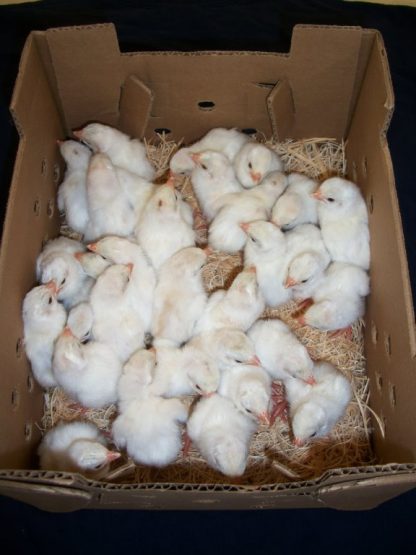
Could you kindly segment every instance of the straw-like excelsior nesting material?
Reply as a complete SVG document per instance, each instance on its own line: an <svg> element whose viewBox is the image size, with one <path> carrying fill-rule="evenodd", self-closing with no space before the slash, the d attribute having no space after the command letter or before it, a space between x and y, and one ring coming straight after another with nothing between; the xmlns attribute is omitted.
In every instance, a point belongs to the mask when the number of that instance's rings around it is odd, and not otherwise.
<svg viewBox="0 0 416 555"><path fill-rule="evenodd" d="M267 309L262 317L280 318L287 324L307 348L312 358L326 360L334 364L352 383L353 397L344 417L332 431L330 437L316 440L298 448L293 444L289 423L278 418L271 428L261 425L252 442L246 472L240 479L232 480L211 469L192 445L187 456L180 455L175 463L163 469L158 469L135 464L126 458L121 458L103 480L121 483L145 483L164 482L201 484L216 483L230 483L256 485L310 479L320 476L327 469L365 465L374 462L370 446L371 423L369 417L369 382L366 375L363 351L363 323L359 321L352 326L352 333L336 336L308 327L301 327L292 316L297 307L296 302L291 302L275 310ZM321 179L329 175L345 175L346 164L343 144L325 138L297 141L289 140L279 143L264 141L280 155L288 172L299 172L314 178ZM61 420L69 421L79 418L94 421L99 428L109 433L117 413L114 405L102 410L82 409L56 387L45 394L45 412L42 422L42 429L47 430ZM208 292L229 286L235 276L242 269L242 256L215 252L210 255L203 272L204 283ZM146 143L148 154L156 168L158 181L163 183L171 157L179 145L161 136L157 143ZM188 177L183 177L176 185L193 208L199 245L207 242L207 225L201 213ZM71 233L68 229L62 229L65 234Z"/></svg>

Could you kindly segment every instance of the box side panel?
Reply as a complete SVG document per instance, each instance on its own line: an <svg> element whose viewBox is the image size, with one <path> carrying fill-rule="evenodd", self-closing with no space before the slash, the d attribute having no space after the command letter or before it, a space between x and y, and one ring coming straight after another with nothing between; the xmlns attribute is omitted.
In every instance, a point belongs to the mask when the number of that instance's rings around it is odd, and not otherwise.
<svg viewBox="0 0 416 555"><path fill-rule="evenodd" d="M11 109L20 133L20 140L9 197L5 221L0 259L0 305L3 313L0 321L2 385L0 389L0 412L2 424L0 428L0 466L22 468L33 464L32 456L40 436L36 423L41 416L43 403L41 391L34 382L24 351L21 307L24 296L35 283L35 260L42 247L42 242L57 234L59 227L59 217L56 205L56 188L62 168L55 139L63 137L63 129L33 36L28 39L22 58L12 101Z"/></svg>
<svg viewBox="0 0 416 555"><path fill-rule="evenodd" d="M371 242L371 294L368 300L366 318L366 345L367 365L371 383L371 406L384 422L386 436L384 440L377 425L375 426L374 445L380 462L414 461L416 456L416 429L413 416L416 394L416 375L414 318L404 241L391 161L386 138L386 131L393 107L393 99L386 55L379 36L374 45L352 123L347 145L347 153L349 177L360 185L368 205Z"/></svg>
<svg viewBox="0 0 416 555"><path fill-rule="evenodd" d="M183 138L186 144L198 139L213 127L226 127L253 128L269 137L273 134L266 103L268 95L279 80L285 78L288 58L283 55L247 53L216 53L147 53L122 56L124 79L131 75L136 75L152 92L154 99L145 134L148 139L154 136L155 130L163 128L171 131L169 137L177 141Z"/></svg>

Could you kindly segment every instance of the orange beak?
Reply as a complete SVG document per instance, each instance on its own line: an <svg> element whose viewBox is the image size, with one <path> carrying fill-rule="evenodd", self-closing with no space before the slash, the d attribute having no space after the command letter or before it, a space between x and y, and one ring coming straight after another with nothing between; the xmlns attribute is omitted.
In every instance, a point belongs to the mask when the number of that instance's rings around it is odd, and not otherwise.
<svg viewBox="0 0 416 555"><path fill-rule="evenodd" d="M166 186L171 188L174 189L175 185L175 179L173 174L170 174L166 183L165 184Z"/></svg>
<svg viewBox="0 0 416 555"><path fill-rule="evenodd" d="M80 251L75 253L74 252L74 257L79 261L81 261L84 254L84 252Z"/></svg>
<svg viewBox="0 0 416 555"><path fill-rule="evenodd" d="M246 362L247 365L260 366L261 366L261 364L260 359L256 356L254 356Z"/></svg>
<svg viewBox="0 0 416 555"><path fill-rule="evenodd" d="M208 398L213 396L215 392L211 391L213 392L205 392L201 393L201 396L204 398Z"/></svg>
<svg viewBox="0 0 416 555"><path fill-rule="evenodd" d="M82 130L76 130L72 132L74 133L73 134L77 139L82 140L83 136Z"/></svg>
<svg viewBox="0 0 416 555"><path fill-rule="evenodd" d="M152 346L152 347L149 348L149 351L155 353L156 355L156 348Z"/></svg>
<svg viewBox="0 0 416 555"><path fill-rule="evenodd" d="M67 326L63 329L62 334L64 336L72 337L73 335L73 333L71 329Z"/></svg>
<svg viewBox="0 0 416 555"><path fill-rule="evenodd" d="M239 224L240 228L246 233L248 233L249 228L250 224L246 222L243 222Z"/></svg>
<svg viewBox="0 0 416 555"><path fill-rule="evenodd" d="M200 161L201 155L200 153L190 153L190 157L197 165L201 165L201 159Z"/></svg>
<svg viewBox="0 0 416 555"><path fill-rule="evenodd" d="M304 381L310 385L315 385L317 383L314 377L314 376L310 375L312 376L310 376L305 380Z"/></svg>
<svg viewBox="0 0 416 555"><path fill-rule="evenodd" d="M250 174L250 176L253 182L257 184L261 181L262 177L262 174L259 172L255 172L251 171Z"/></svg>
<svg viewBox="0 0 416 555"><path fill-rule="evenodd" d="M297 320L303 327L304 325L305 327L306 323L304 315L302 315L298 317Z"/></svg>
<svg viewBox="0 0 416 555"><path fill-rule="evenodd" d="M285 282L284 286L285 288L289 288L294 286L297 285L297 282L292 278L288 276Z"/></svg>
<svg viewBox="0 0 416 555"><path fill-rule="evenodd" d="M300 439L295 437L293 441L294 445L298 446L299 447L303 446L304 442L304 441Z"/></svg>
<svg viewBox="0 0 416 555"><path fill-rule="evenodd" d="M213 250L211 247L208 246L203 249L203 250L206 254L208 256L212 255L214 251Z"/></svg>
<svg viewBox="0 0 416 555"><path fill-rule="evenodd" d="M311 196L320 201L326 200L325 199L325 198L322 194L320 190L321 189L317 189L314 193L311 194Z"/></svg>
<svg viewBox="0 0 416 555"><path fill-rule="evenodd" d="M116 460L121 457L121 453L117 452L108 451L106 457L107 462L111 462L115 460Z"/></svg>
<svg viewBox="0 0 416 555"><path fill-rule="evenodd" d="M262 423L268 425L266 426L270 426L270 418L266 411L258 415L258 420Z"/></svg>
<svg viewBox="0 0 416 555"><path fill-rule="evenodd" d="M53 280L51 280L44 285L51 291L53 295L56 295L58 292L58 288L56 282Z"/></svg>
<svg viewBox="0 0 416 555"><path fill-rule="evenodd" d="M91 252L96 252L97 250L97 243L91 243L87 245L88 250L93 251Z"/></svg>
<svg viewBox="0 0 416 555"><path fill-rule="evenodd" d="M250 265L247 269L248 272L256 274L257 272L256 268L253 264L251 267Z"/></svg>
<svg viewBox="0 0 416 555"><path fill-rule="evenodd" d="M133 263L129 263L127 264L126 265L127 269L128 267L129 272L130 276L133 270L134 266L134 264Z"/></svg>

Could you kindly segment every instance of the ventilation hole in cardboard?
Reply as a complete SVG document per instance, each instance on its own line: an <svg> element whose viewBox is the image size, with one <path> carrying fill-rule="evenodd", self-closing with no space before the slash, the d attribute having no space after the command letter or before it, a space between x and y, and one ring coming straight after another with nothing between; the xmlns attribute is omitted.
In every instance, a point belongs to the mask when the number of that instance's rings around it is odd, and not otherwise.
<svg viewBox="0 0 416 555"><path fill-rule="evenodd" d="M354 160L352 163L351 170L352 176L352 180L355 184L357 181L357 166Z"/></svg>
<svg viewBox="0 0 416 555"><path fill-rule="evenodd" d="M16 348L15 346L16 356L17 358L21 358L23 350L23 340L22 338L18 338L16 342Z"/></svg>
<svg viewBox="0 0 416 555"><path fill-rule="evenodd" d="M368 167L367 162L367 158L365 157L363 157L362 162L362 170L363 178L365 178L367 177Z"/></svg>
<svg viewBox="0 0 416 555"><path fill-rule="evenodd" d="M166 135L171 133L171 129L167 128L159 127L161 128L155 128L154 131L155 133L160 134L164 134Z"/></svg>
<svg viewBox="0 0 416 555"><path fill-rule="evenodd" d="M396 392L395 387L393 384L389 384L389 398L392 408L395 408L396 406Z"/></svg>
<svg viewBox="0 0 416 555"><path fill-rule="evenodd" d="M11 395L11 400L12 408L16 411L20 403L20 395L17 389L13 389Z"/></svg>
<svg viewBox="0 0 416 555"><path fill-rule="evenodd" d="M60 167L58 163L55 163L53 167L53 181L56 185L59 182L60 178Z"/></svg>
<svg viewBox="0 0 416 555"><path fill-rule="evenodd" d="M32 392L34 388L34 380L32 376L30 375L28 375L27 380L27 387L29 392Z"/></svg>
<svg viewBox="0 0 416 555"><path fill-rule="evenodd" d="M49 218L52 218L54 213L55 207L54 200L49 200L47 204L47 214Z"/></svg>
<svg viewBox="0 0 416 555"><path fill-rule="evenodd" d="M381 412L380 417L383 423L384 433L385 434L386 434L387 428L387 419Z"/></svg>
<svg viewBox="0 0 416 555"><path fill-rule="evenodd" d="M41 174L44 175L46 174L47 170L47 162L45 158L41 160Z"/></svg>
<svg viewBox="0 0 416 555"><path fill-rule="evenodd" d="M32 435L32 424L30 423L25 423L24 428L24 436L27 441L29 441Z"/></svg>
<svg viewBox="0 0 416 555"><path fill-rule="evenodd" d="M376 326L374 322L372 320L371 325L371 338L374 345L376 345L378 341L378 331Z"/></svg>
<svg viewBox="0 0 416 555"><path fill-rule="evenodd" d="M210 111L214 109L215 107L215 103L212 101L202 101L198 102L198 107L202 110L206 111Z"/></svg>
<svg viewBox="0 0 416 555"><path fill-rule="evenodd" d="M253 135L257 133L257 129L255 128L246 128L242 129L242 132L248 135Z"/></svg>
<svg viewBox="0 0 416 555"><path fill-rule="evenodd" d="M382 391L383 385L383 379L380 373L378 372L376 372L375 375L377 387L380 392Z"/></svg>
<svg viewBox="0 0 416 555"><path fill-rule="evenodd" d="M367 205L369 213L372 214L374 209L374 201L373 194L370 194L368 197L367 201Z"/></svg>
<svg viewBox="0 0 416 555"><path fill-rule="evenodd" d="M390 335L386 333L384 336L384 343L386 354L389 356L391 356L391 339Z"/></svg>
<svg viewBox="0 0 416 555"><path fill-rule="evenodd" d="M38 216L40 215L41 208L41 204L39 199L36 199L33 205L33 210L35 215Z"/></svg>
<svg viewBox="0 0 416 555"><path fill-rule="evenodd" d="M49 235L47 234L45 234L42 240L41 244L41 248L43 249L49 240Z"/></svg>

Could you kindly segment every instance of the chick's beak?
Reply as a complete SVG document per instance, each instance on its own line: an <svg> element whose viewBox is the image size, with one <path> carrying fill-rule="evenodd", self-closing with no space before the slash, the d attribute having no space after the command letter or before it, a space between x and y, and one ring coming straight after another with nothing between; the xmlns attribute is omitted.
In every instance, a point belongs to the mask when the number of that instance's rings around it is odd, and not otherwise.
<svg viewBox="0 0 416 555"><path fill-rule="evenodd" d="M306 324L305 318L304 315L302 315L298 317L297 320L301 326L305 326Z"/></svg>
<svg viewBox="0 0 416 555"><path fill-rule="evenodd" d="M246 233L248 232L249 228L249 223L245 222L241 222L239 225L242 230Z"/></svg>
<svg viewBox="0 0 416 555"><path fill-rule="evenodd" d="M288 276L285 282L284 286L285 288L289 288L294 286L297 285L297 281L292 278Z"/></svg>
<svg viewBox="0 0 416 555"><path fill-rule="evenodd" d="M262 177L262 174L259 172L255 172L251 171L250 174L250 176L253 182L257 184L261 181Z"/></svg>
<svg viewBox="0 0 416 555"><path fill-rule="evenodd" d="M134 266L134 264L133 263L129 263L127 264L126 265L127 269L128 267L129 272L130 276L133 270Z"/></svg>
<svg viewBox="0 0 416 555"><path fill-rule="evenodd" d="M213 396L215 392L213 391L209 392L202 392L201 395L203 398L208 398Z"/></svg>
<svg viewBox="0 0 416 555"><path fill-rule="evenodd" d="M53 280L51 280L44 285L50 290L52 294L56 296L59 290L57 285L55 281Z"/></svg>
<svg viewBox="0 0 416 555"><path fill-rule="evenodd" d="M73 335L72 331L69 326L67 326L63 329L62 334L64 336L72 337Z"/></svg>
<svg viewBox="0 0 416 555"><path fill-rule="evenodd" d="M325 198L322 194L320 190L321 189L317 189L314 193L311 194L312 197L320 201L323 201Z"/></svg>
<svg viewBox="0 0 416 555"><path fill-rule="evenodd" d="M74 253L74 257L79 261L81 261L82 258L84 253L81 251L79 251Z"/></svg>
<svg viewBox="0 0 416 555"><path fill-rule="evenodd" d="M213 250L211 247L208 246L202 249L206 254L208 256L212 255L214 251Z"/></svg>
<svg viewBox="0 0 416 555"><path fill-rule="evenodd" d="M97 243L95 242L96 243L91 243L87 245L88 250L93 251L91 252L96 252L97 250Z"/></svg>
<svg viewBox="0 0 416 555"><path fill-rule="evenodd" d="M199 167L201 164L201 154L199 153L190 153L190 157Z"/></svg>
<svg viewBox="0 0 416 555"><path fill-rule="evenodd" d="M72 132L74 133L73 134L77 139L82 140L83 136L82 130L76 130Z"/></svg>
<svg viewBox="0 0 416 555"><path fill-rule="evenodd" d="M106 457L107 462L111 462L121 457L121 453L118 452L108 451Z"/></svg>
<svg viewBox="0 0 416 555"><path fill-rule="evenodd" d="M310 375L312 376L310 376L305 380L304 380L307 384L311 385L315 385L317 383L314 377L314 376Z"/></svg>
<svg viewBox="0 0 416 555"><path fill-rule="evenodd" d="M256 355L247 361L248 366L249 365L258 366L261 366L261 363L259 358Z"/></svg>
<svg viewBox="0 0 416 555"><path fill-rule="evenodd" d="M300 439L295 437L293 441L294 445L298 446L299 447L303 446L304 442L304 441Z"/></svg>

